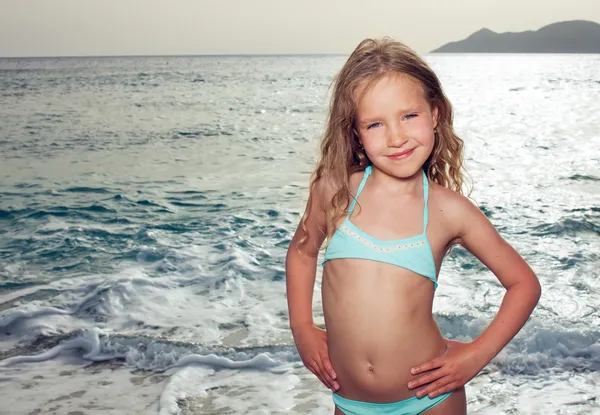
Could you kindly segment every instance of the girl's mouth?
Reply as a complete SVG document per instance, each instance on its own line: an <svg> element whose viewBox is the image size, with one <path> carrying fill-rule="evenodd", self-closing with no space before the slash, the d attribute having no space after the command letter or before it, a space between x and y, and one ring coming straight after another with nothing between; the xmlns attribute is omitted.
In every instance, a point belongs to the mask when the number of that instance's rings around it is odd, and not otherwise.
<svg viewBox="0 0 600 415"><path fill-rule="evenodd" d="M409 150L401 152L398 152L388 156L387 157L394 160L397 160L406 158L413 154L414 150L414 148Z"/></svg>

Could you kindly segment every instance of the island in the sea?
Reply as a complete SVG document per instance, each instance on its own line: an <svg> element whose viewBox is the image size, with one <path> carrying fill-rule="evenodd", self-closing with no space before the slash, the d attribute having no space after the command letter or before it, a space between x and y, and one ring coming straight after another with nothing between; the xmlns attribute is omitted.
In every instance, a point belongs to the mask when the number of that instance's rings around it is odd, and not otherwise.
<svg viewBox="0 0 600 415"><path fill-rule="evenodd" d="M484 28L474 33L464 40L448 43L432 51L431 53L600 53L600 24L590 21L577 20L554 23L543 27L536 31L497 33L488 29Z"/></svg>

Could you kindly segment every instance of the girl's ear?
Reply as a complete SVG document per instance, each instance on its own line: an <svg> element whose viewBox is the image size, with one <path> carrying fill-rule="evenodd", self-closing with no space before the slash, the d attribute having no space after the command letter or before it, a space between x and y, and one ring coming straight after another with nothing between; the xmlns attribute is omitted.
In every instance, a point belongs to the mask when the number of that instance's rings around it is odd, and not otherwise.
<svg viewBox="0 0 600 415"><path fill-rule="evenodd" d="M438 108L436 107L434 107L432 112L432 116L433 124L434 129L437 128L438 124Z"/></svg>
<svg viewBox="0 0 600 415"><path fill-rule="evenodd" d="M359 136L358 132L354 126L352 128L352 133L353 133L356 140L361 148L363 148L363 147L362 143L360 139L360 134Z"/></svg>

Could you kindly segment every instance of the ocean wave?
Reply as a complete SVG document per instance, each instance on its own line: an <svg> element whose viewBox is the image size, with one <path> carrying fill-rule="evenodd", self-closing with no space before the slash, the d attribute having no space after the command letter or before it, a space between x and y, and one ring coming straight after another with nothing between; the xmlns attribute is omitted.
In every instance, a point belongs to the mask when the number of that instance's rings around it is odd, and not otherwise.
<svg viewBox="0 0 600 415"><path fill-rule="evenodd" d="M224 129L219 126L215 127L210 126L206 126L200 129L192 131L176 131L175 136L183 137L187 138L202 137L229 136L233 136L234 133Z"/></svg>
<svg viewBox="0 0 600 415"><path fill-rule="evenodd" d="M572 331L567 329L557 330L540 325L525 332L516 339L512 341L506 351L497 360L497 365L502 373L513 376L536 376L540 373L546 371L580 372L585 371L600 372L600 332L592 331L584 332Z"/></svg>
<svg viewBox="0 0 600 415"><path fill-rule="evenodd" d="M90 219L94 218L89 214L115 214L118 212L114 209L97 204L81 207L57 206L46 209L26 209L24 216L26 218L31 218L35 219L40 218L44 218L50 216L66 217L70 216L81 217L86 219Z"/></svg>
<svg viewBox="0 0 600 415"><path fill-rule="evenodd" d="M586 175L576 174L571 176L567 177L568 180L579 181L600 181L600 177L598 177L591 175Z"/></svg>
<svg viewBox="0 0 600 415"><path fill-rule="evenodd" d="M109 360L122 361L128 366L151 371L162 372L172 368L193 365L204 365L219 369L253 369L275 371L287 370L290 364L297 366L303 365L295 348L291 345L283 346L279 345L247 348L230 348L214 346L205 347L183 342L177 342L140 336L127 336L115 335L99 328L82 329L72 334L70 338L63 340L53 347L38 354L30 355L13 355L0 361L0 366L40 362L52 359L65 353L76 355L91 361L105 361Z"/></svg>
<svg viewBox="0 0 600 415"><path fill-rule="evenodd" d="M556 222L550 223L545 223L532 227L532 234L535 236L564 236L566 235L571 236L583 233L590 233L600 234L600 223L598 223L598 219L587 215L582 216L584 217L574 218L563 218Z"/></svg>
<svg viewBox="0 0 600 415"><path fill-rule="evenodd" d="M0 362L0 366L38 362L51 359L63 353L71 353L92 361L116 360L136 369L161 372L171 368L192 365L202 365L217 369L253 369L273 371L287 370L290 366L300 367L302 363L296 348L293 344L277 344L248 347L230 347L215 345L204 345L139 335L120 335L96 327L72 332L66 340L64 335L60 335L60 341L50 349L34 355L18 354L28 350L21 347L11 352ZM535 321L518 335L490 364L490 368L509 376L537 376L545 371L558 372L600 372L600 331L579 332L560 327L548 328ZM460 331L471 332L483 323L472 318ZM65 312L60 310L43 309L39 313ZM46 339L47 344L52 344L52 339ZM11 324L15 322L14 318L7 321ZM465 316L454 316L457 320Z"/></svg>
<svg viewBox="0 0 600 415"><path fill-rule="evenodd" d="M58 315L71 318L69 325L79 327L92 324L103 323L109 320L126 314L126 308L138 299L146 289L155 292L165 291L174 288L175 283L163 282L139 274L138 276L128 274L91 282L80 281L78 285L60 290L47 285L34 286L21 292L14 292L6 302L1 304L6 311L0 318L0 333L7 335L20 335L29 336L37 334L31 327L44 327L51 331L59 330L51 318ZM35 299L38 300L58 295L68 298L74 297L78 300L59 307L44 306L36 308L28 304ZM123 324L139 328L141 323L126 317ZM20 309L8 308L11 304L16 304L20 302L26 303ZM60 285L59 281L53 285Z"/></svg>
<svg viewBox="0 0 600 415"><path fill-rule="evenodd" d="M112 193L109 189L102 187L77 186L76 186L72 186L74 187L69 187L59 191L62 191L60 192L79 193L94 193L101 194Z"/></svg>

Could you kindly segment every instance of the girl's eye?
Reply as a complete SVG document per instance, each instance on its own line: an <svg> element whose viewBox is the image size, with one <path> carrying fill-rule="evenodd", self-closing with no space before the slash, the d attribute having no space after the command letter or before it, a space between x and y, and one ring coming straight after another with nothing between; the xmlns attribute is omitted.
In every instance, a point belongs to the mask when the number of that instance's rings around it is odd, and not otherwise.
<svg viewBox="0 0 600 415"><path fill-rule="evenodd" d="M418 114L409 114L405 116L405 119L410 119L418 116L416 115Z"/></svg>
<svg viewBox="0 0 600 415"><path fill-rule="evenodd" d="M371 124L367 126L367 130L371 129L371 128L382 124L378 122Z"/></svg>

